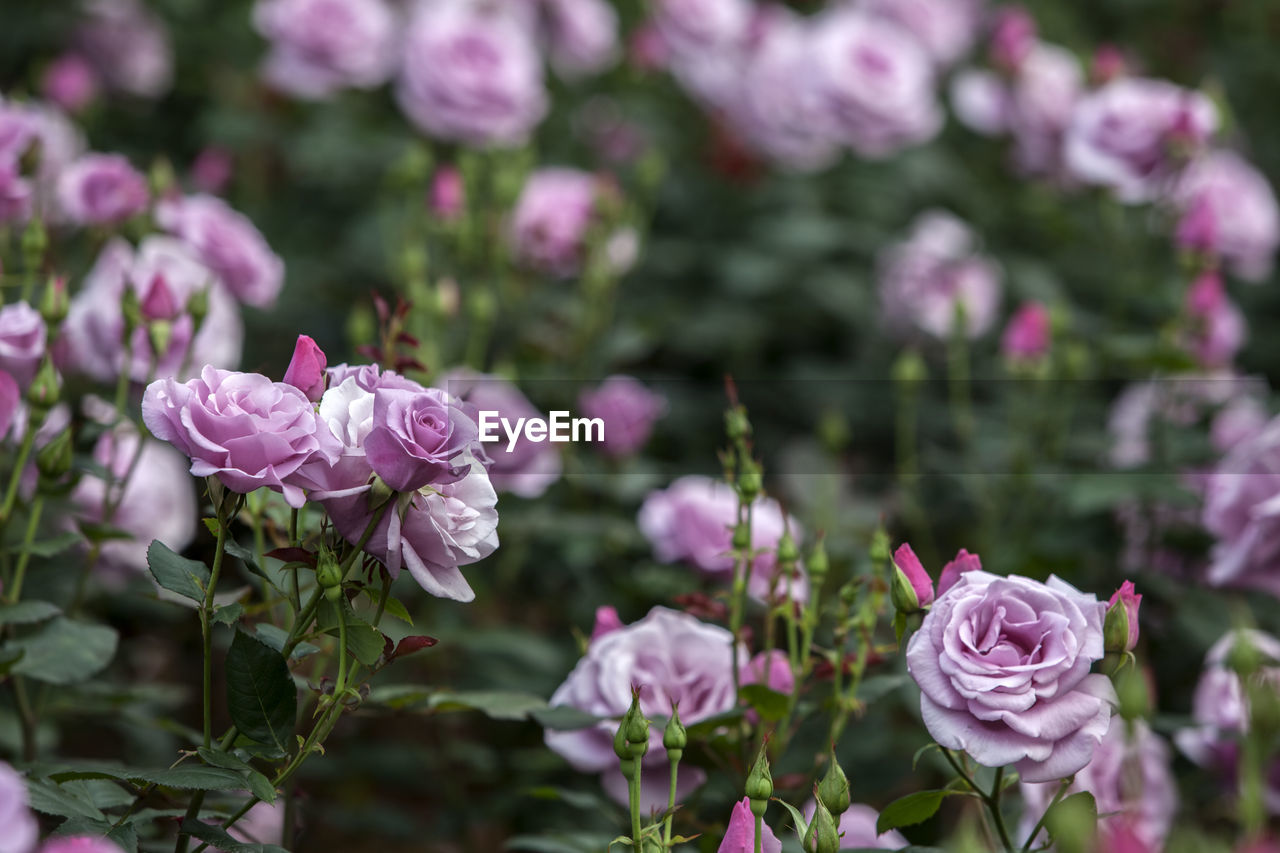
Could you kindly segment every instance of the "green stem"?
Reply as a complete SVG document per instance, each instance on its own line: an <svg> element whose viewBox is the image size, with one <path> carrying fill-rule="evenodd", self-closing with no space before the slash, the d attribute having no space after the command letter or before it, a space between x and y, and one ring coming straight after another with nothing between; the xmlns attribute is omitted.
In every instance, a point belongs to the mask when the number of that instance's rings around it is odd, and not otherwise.
<svg viewBox="0 0 1280 853"><path fill-rule="evenodd" d="M0 509L0 521L7 522L15 504L19 486L27 461L33 448L37 430L39 426L33 419L28 421L27 428L20 447L5 495L3 505Z"/></svg>
<svg viewBox="0 0 1280 853"><path fill-rule="evenodd" d="M372 625L376 628L380 625L389 596L391 582L390 573L383 574L381 589L375 615Z"/></svg>
<svg viewBox="0 0 1280 853"><path fill-rule="evenodd" d="M25 680L20 676L14 676L13 681L13 687L20 720L22 743L22 750L23 760L28 763L36 761L37 756L37 724L26 689Z"/></svg>
<svg viewBox="0 0 1280 853"><path fill-rule="evenodd" d="M1050 811L1062 798L1072 783L1072 778L1062 780L1057 791L1032 829L1021 849L1022 853L1028 853L1037 836L1043 827Z"/></svg>
<svg viewBox="0 0 1280 853"><path fill-rule="evenodd" d="M218 516L218 533L215 554L210 576L200 611L202 635L203 675L203 746L208 749L212 744L212 625L211 616L217 581L220 575L228 526L228 521L219 507Z"/></svg>
<svg viewBox="0 0 1280 853"><path fill-rule="evenodd" d="M1000 810L999 801L1004 770L1003 766L997 769L992 792L988 792L979 787L971 776L956 759L949 749L944 748L939 749L943 756L974 793L982 800L991 816L996 832L1005 851L1012 853L1015 849L1011 841Z"/></svg>
<svg viewBox="0 0 1280 853"><path fill-rule="evenodd" d="M756 815L754 819L754 853L762 853L763 818L762 815Z"/></svg>
<svg viewBox="0 0 1280 853"><path fill-rule="evenodd" d="M337 614L339 630L339 647L338 651L339 663L338 674L334 692L334 698L337 703L342 703L346 684L347 654L347 629L344 608L340 602L335 604L334 608Z"/></svg>
<svg viewBox="0 0 1280 853"><path fill-rule="evenodd" d="M633 844L633 850L639 851L641 847L640 789L640 760L635 758L632 762L632 769L628 779L629 803Z"/></svg>
<svg viewBox="0 0 1280 853"><path fill-rule="evenodd" d="M677 786L679 758L670 760L670 774L668 807L664 830L664 848L669 850L671 846L672 828L677 792Z"/></svg>
<svg viewBox="0 0 1280 853"><path fill-rule="evenodd" d="M8 603L13 604L17 603L20 599L26 571L30 558L32 545L39 523L43 508L44 500L43 495L37 494L31 507L21 550L16 565L14 576L8 591Z"/></svg>

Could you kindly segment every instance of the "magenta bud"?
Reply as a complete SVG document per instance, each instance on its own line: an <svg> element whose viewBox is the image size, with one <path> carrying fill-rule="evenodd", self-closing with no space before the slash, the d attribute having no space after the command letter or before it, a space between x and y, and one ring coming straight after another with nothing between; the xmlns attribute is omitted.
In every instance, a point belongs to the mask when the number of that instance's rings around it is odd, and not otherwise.
<svg viewBox="0 0 1280 853"><path fill-rule="evenodd" d="M1001 341L1002 352L1006 358L1017 361L1035 361L1047 354L1049 350L1051 337L1051 320L1049 311L1043 304L1036 302L1029 302L1022 305L1015 313L1005 328Z"/></svg>
<svg viewBox="0 0 1280 853"><path fill-rule="evenodd" d="M283 379L285 383L301 389L311 401L318 401L325 392L327 360L325 354L312 338L306 335L299 335L292 358Z"/></svg>
<svg viewBox="0 0 1280 853"><path fill-rule="evenodd" d="M1136 593L1133 582L1126 580L1112 596L1109 601L1104 624L1104 637L1106 649L1113 652L1129 652L1136 648L1139 636L1139 622L1138 615L1142 596Z"/></svg>
<svg viewBox="0 0 1280 853"><path fill-rule="evenodd" d="M961 548L953 560L945 564L940 574L937 590L938 597L945 594L959 579L962 574L971 571L981 571L982 567L979 555L970 553L965 549Z"/></svg>
<svg viewBox="0 0 1280 853"><path fill-rule="evenodd" d="M590 640L593 641L624 626L615 607L611 606L601 606L596 609L594 625Z"/></svg>
<svg viewBox="0 0 1280 853"><path fill-rule="evenodd" d="M431 211L440 218L446 221L453 221L460 217L465 207L465 187L462 175L457 168L446 164L438 169L432 178L429 195L429 203Z"/></svg>
<svg viewBox="0 0 1280 853"><path fill-rule="evenodd" d="M175 318L178 312L176 301L162 274L157 273L152 280L151 285L140 306L140 310L143 318L148 321L171 320Z"/></svg>
<svg viewBox="0 0 1280 853"><path fill-rule="evenodd" d="M911 612L928 607L934 601L934 592L932 580L909 545L905 543L894 552L893 561L895 572L895 581L891 589L895 606L901 612Z"/></svg>

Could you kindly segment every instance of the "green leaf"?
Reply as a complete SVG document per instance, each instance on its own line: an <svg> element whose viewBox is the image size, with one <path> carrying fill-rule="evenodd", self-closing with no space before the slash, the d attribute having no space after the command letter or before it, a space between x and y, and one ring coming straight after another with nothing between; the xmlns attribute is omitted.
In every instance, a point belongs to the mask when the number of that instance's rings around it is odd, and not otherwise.
<svg viewBox="0 0 1280 853"><path fill-rule="evenodd" d="M30 600L7 605L0 606L0 625L16 624L23 625L44 621L60 614L61 610L57 606L47 602L34 600Z"/></svg>
<svg viewBox="0 0 1280 853"><path fill-rule="evenodd" d="M127 853L137 853L137 829L131 822L118 827L113 827L113 822L110 818L94 819L75 817L63 822L57 829L55 835L59 837L87 836L108 838Z"/></svg>
<svg viewBox="0 0 1280 853"><path fill-rule="evenodd" d="M709 736L717 729L740 720L745 712L744 708L740 706L713 716L686 727L689 740L698 740Z"/></svg>
<svg viewBox="0 0 1280 853"><path fill-rule="evenodd" d="M28 779L27 784L30 808L42 813L69 818L103 819L104 815L101 810L79 792L71 790L48 779Z"/></svg>
<svg viewBox="0 0 1280 853"><path fill-rule="evenodd" d="M953 792L942 790L926 790L910 794L892 802L881 812L876 825L876 831L878 835L893 829L920 823L929 819L937 812L944 798Z"/></svg>
<svg viewBox="0 0 1280 853"><path fill-rule="evenodd" d="M297 712L296 689L287 665L279 652L243 631L237 631L226 658L227 706L232 723L249 739L287 751L292 742Z"/></svg>
<svg viewBox="0 0 1280 853"><path fill-rule="evenodd" d="M1055 804L1046 814L1044 824L1056 847L1062 853L1083 853L1093 847L1097 834L1097 825L1098 817L1096 803L1092 794L1086 791L1081 791L1066 797Z"/></svg>
<svg viewBox="0 0 1280 853"><path fill-rule="evenodd" d="M49 558L83 542L83 538L76 532L68 531L50 539L32 543L25 549L32 557ZM16 554L23 550L21 543L16 543L6 548L6 552Z"/></svg>
<svg viewBox="0 0 1280 853"><path fill-rule="evenodd" d="M563 802L574 808L598 814L606 814L616 807L597 794L583 791L578 791L552 786L542 786L529 789L524 793L529 797L537 799Z"/></svg>
<svg viewBox="0 0 1280 853"><path fill-rule="evenodd" d="M789 803L777 798L773 798L773 801L777 802L784 806L791 816L793 820L797 836L803 847L803 840L808 828L802 812Z"/></svg>
<svg viewBox="0 0 1280 853"><path fill-rule="evenodd" d="M213 615L213 622L227 625L232 625L236 623L244 613L244 607L238 602L234 602L229 604L215 608Z"/></svg>
<svg viewBox="0 0 1280 853"><path fill-rule="evenodd" d="M255 628L256 638L263 642L281 655L289 635L284 630L276 626L265 623L259 623ZM299 660L322 651L319 647L307 642L300 642L294 649L291 656L292 660Z"/></svg>
<svg viewBox="0 0 1280 853"><path fill-rule="evenodd" d="M245 780L241 774L227 769L194 765L181 765L171 768L150 769L134 768L110 762L78 762L74 764L58 767L48 774L49 779L63 782L76 779L115 779L129 782L137 785L151 783L164 787L193 790L239 790L245 788Z"/></svg>
<svg viewBox="0 0 1280 853"><path fill-rule="evenodd" d="M12 667L12 672L37 680L57 684L71 684L86 680L104 669L114 656L118 639L117 631L108 627L58 617L44 624L33 633L10 641L9 647L23 650L23 658Z"/></svg>
<svg viewBox="0 0 1280 853"><path fill-rule="evenodd" d="M4 646L0 646L0 675L7 675L13 668L24 656L25 652L21 649Z"/></svg>
<svg viewBox="0 0 1280 853"><path fill-rule="evenodd" d="M520 720L529 719L534 712L547 709L547 701L533 694L511 691L472 691L455 693L447 692L439 692L432 695L428 703L429 707L438 711L463 710L475 710L483 713L492 719L501 720Z"/></svg>
<svg viewBox="0 0 1280 853"><path fill-rule="evenodd" d="M271 803L275 801L276 791L266 776L241 759L221 749L200 747L196 751L205 762L214 766L239 771L245 774L246 783L252 793L264 802Z"/></svg>
<svg viewBox="0 0 1280 853"><path fill-rule="evenodd" d="M230 835L223 827L191 819L183 819L180 829L192 837L226 853L289 853L279 845L248 843L242 842Z"/></svg>
<svg viewBox="0 0 1280 853"><path fill-rule="evenodd" d="M228 536L224 544L225 552L241 560L249 571L266 581L271 587L279 591L279 588L263 569L258 565L256 553L250 549L243 546Z"/></svg>
<svg viewBox="0 0 1280 853"><path fill-rule="evenodd" d="M765 722L775 722L780 720L786 715L789 702L789 697L762 684L749 684L741 687L739 693L740 699L752 707Z"/></svg>
<svg viewBox="0 0 1280 853"><path fill-rule="evenodd" d="M599 717L572 706L562 705L535 710L530 713L533 719L545 728L562 731L569 730L578 730L594 726L604 718Z"/></svg>
<svg viewBox="0 0 1280 853"><path fill-rule="evenodd" d="M207 585L210 579L210 570L201 562L181 557L157 539L153 541L147 550L147 561L150 572L161 587L196 602L203 602Z"/></svg>
<svg viewBox="0 0 1280 853"><path fill-rule="evenodd" d="M347 639L347 649L358 661L366 666L374 666L381 656L385 646L385 638L382 633L354 613L347 601L344 598L341 602L346 623ZM327 601L322 601L317 611L317 624L321 630L336 638L339 634L338 613L335 605Z"/></svg>

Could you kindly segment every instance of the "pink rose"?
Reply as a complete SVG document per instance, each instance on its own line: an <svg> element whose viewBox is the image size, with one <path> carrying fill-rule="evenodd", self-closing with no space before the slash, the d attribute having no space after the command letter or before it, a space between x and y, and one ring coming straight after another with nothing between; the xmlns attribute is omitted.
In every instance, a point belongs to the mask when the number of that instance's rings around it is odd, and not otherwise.
<svg viewBox="0 0 1280 853"><path fill-rule="evenodd" d="M604 440L602 450L612 456L628 456L640 450L648 440L655 422L666 411L666 402L663 397L649 390L635 378L618 375L608 378L594 390L582 392L579 399L579 408L585 417L601 419L604 423Z"/></svg>
<svg viewBox="0 0 1280 853"><path fill-rule="evenodd" d="M121 155L88 154L73 163L63 171L58 181L57 194L62 215L70 222L80 225L97 225L118 223L135 215L145 209L149 200L149 193L145 177L132 167L127 159Z"/></svg>
<svg viewBox="0 0 1280 853"><path fill-rule="evenodd" d="M1209 251L1222 257L1236 274L1249 281L1261 281L1270 274L1276 250L1280 245L1280 212L1274 192L1265 176L1236 153L1225 150L1214 150L1194 160L1183 173L1174 192L1174 201L1184 213L1178 231L1185 236L1196 225L1201 233L1196 248Z"/></svg>
<svg viewBox="0 0 1280 853"><path fill-rule="evenodd" d="M163 228L191 245L204 263L218 276L231 293L244 303L264 309L273 305L284 282L284 262L270 249L262 235L248 218L231 208L222 199L202 194L164 200L156 207L156 222Z"/></svg>
<svg viewBox="0 0 1280 853"><path fill-rule="evenodd" d="M580 271L586 251L586 237L595 214L598 185L597 177L587 172L566 168L541 168L530 174L516 202L511 216L510 235L513 253L518 262L533 269L558 277L569 277Z"/></svg>
<svg viewBox="0 0 1280 853"><path fill-rule="evenodd" d="M755 842L755 818L750 808L750 800L744 797L740 802L735 803L725 834L716 853L754 853L757 849ZM767 824L762 824L762 836L759 850L763 853L782 853L782 844Z"/></svg>
<svg viewBox="0 0 1280 853"><path fill-rule="evenodd" d="M937 596L942 596L950 589L963 574L972 571L981 571L982 567L979 555L970 553L965 549L961 548L954 559L945 564L939 576L937 587Z"/></svg>
<svg viewBox="0 0 1280 853"><path fill-rule="evenodd" d="M7 437L15 421L16 416L22 405L22 393L16 381L8 372L0 370L0 441Z"/></svg>
<svg viewBox="0 0 1280 853"><path fill-rule="evenodd" d="M41 93L46 99L71 113L78 112L94 100L99 90L99 78L92 65L77 53L65 53L54 60L46 69L41 80Z"/></svg>
<svg viewBox="0 0 1280 853"><path fill-rule="evenodd" d="M1001 349L1006 358L1013 360L1037 360L1045 356L1048 352L1051 340L1051 318L1048 310L1042 303L1028 302L1019 307L1007 325L1001 339Z"/></svg>
<svg viewBox="0 0 1280 853"><path fill-rule="evenodd" d="M15 302L0 308L0 368L10 374L23 389L29 386L45 354L47 334L45 323L39 312L25 302Z"/></svg>
<svg viewBox="0 0 1280 853"><path fill-rule="evenodd" d="M284 382L300 389L313 402L320 400L326 389L327 382L326 363L326 356L313 339L306 335L299 335L293 355L283 378Z"/></svg>
<svg viewBox="0 0 1280 853"><path fill-rule="evenodd" d="M917 608L922 609L929 607L934 602L934 592L932 579L922 565L909 544L904 543L894 552L892 560L895 569L904 575L916 596Z"/></svg>
<svg viewBox="0 0 1280 853"><path fill-rule="evenodd" d="M541 0L544 23L544 34L552 65L561 76L572 78L587 74L599 73L615 63L619 52L618 16L613 4L607 0Z"/></svg>
<svg viewBox="0 0 1280 853"><path fill-rule="evenodd" d="M28 793L25 778L7 764L0 762L0 829L0 853L28 853L36 844L39 829L36 819L28 807Z"/></svg>
<svg viewBox="0 0 1280 853"><path fill-rule="evenodd" d="M365 440L366 455L372 468L394 491L413 492L425 486L453 482L465 475L467 469L458 467L455 459L477 441L476 422L461 412L448 394L437 389L384 387L375 390L372 428Z"/></svg>
<svg viewBox="0 0 1280 853"><path fill-rule="evenodd" d="M253 9L253 22L256 29L271 42L272 49L264 65L264 78L276 89L301 98L324 98L343 88L371 88L386 81L394 69L399 23L391 7L383 0L258 0Z"/></svg>
<svg viewBox="0 0 1280 853"><path fill-rule="evenodd" d="M76 33L76 42L81 52L91 63L109 88L144 98L158 98L172 86L173 70L173 51L168 31L163 22L137 0L90 0L86 5L87 17Z"/></svg>

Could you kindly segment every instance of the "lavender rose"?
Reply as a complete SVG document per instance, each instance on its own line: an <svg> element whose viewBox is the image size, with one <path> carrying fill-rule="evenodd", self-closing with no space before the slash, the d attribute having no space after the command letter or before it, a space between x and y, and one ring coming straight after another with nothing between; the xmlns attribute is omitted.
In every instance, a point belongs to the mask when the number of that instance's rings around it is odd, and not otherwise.
<svg viewBox="0 0 1280 853"><path fill-rule="evenodd" d="M8 372L0 370L0 441L4 440L8 435L22 406L22 393L16 381Z"/></svg>
<svg viewBox="0 0 1280 853"><path fill-rule="evenodd" d="M132 167L125 157L119 155L87 154L65 169L58 180L57 195L61 213L69 222L80 225L94 225L118 223L142 211L148 203L149 195L146 179Z"/></svg>
<svg viewBox="0 0 1280 853"><path fill-rule="evenodd" d="M45 71L41 79L41 93L44 98L68 112L76 113L88 106L98 95L100 84L98 76L91 65L81 56L75 53L65 53L54 60Z"/></svg>
<svg viewBox="0 0 1280 853"><path fill-rule="evenodd" d="M1277 248L1280 244L1280 212L1274 192L1267 180L1260 172L1237 154L1224 150L1216 150L1194 160L1183 173L1174 192L1174 201L1184 213L1184 220L1194 214L1206 216L1212 231L1211 245L1205 247L1221 256L1240 277L1253 282L1264 280L1270 273Z"/></svg>
<svg viewBox="0 0 1280 853"><path fill-rule="evenodd" d="M398 22L390 6L382 0L258 0L252 13L255 29L272 42L272 50L266 61L263 73L269 84L279 90L302 98L324 98L343 88L371 88L386 81L394 68Z"/></svg>
<svg viewBox="0 0 1280 853"><path fill-rule="evenodd" d="M81 52L93 65L98 74L111 89L146 98L157 98L171 87L173 74L173 54L169 34L162 21L136 0L90 0L86 5L87 18L76 33L76 42Z"/></svg>
<svg viewBox="0 0 1280 853"><path fill-rule="evenodd" d="M656 606L644 619L602 635L589 645L587 652L549 701L552 706L568 705L602 717L621 717L631 702L631 684L640 685L640 708L647 717L669 717L675 704L679 703L681 721L690 725L735 707L736 699L728 654L732 638L726 629L701 622L686 614ZM606 790L622 803L626 803L626 788L612 745L616 723L603 721L592 727L573 731L546 731L546 744L581 772L602 774ZM660 727L651 728L651 746L643 761L644 777L653 781L642 785L642 811L647 812L651 805L666 808L668 771ZM681 767L679 798L702 783L706 774ZM739 648L739 666L746 661L745 651Z"/></svg>
<svg viewBox="0 0 1280 853"><path fill-rule="evenodd" d="M1104 604L1053 576L1046 584L1018 576L1000 577L981 571L968 571L935 603L907 647L908 670L921 689L921 712L930 734L942 747L967 751L978 763L992 767L1014 765L1025 782L1045 782L1069 776L1087 766L1108 727L1115 694L1106 676L1089 673L1093 662L1102 658Z"/></svg>
<svg viewBox="0 0 1280 853"><path fill-rule="evenodd" d="M913 35L927 51L935 63L941 67L950 66L970 50L976 37L981 20L982 0L870 0L863 5L870 13L895 23Z"/></svg>
<svg viewBox="0 0 1280 853"><path fill-rule="evenodd" d="M397 92L399 103L409 118L430 136L473 145L514 145L523 142L546 113L548 99L543 85L541 61L528 29L515 13L498 4L487 5L471 0L442 0L421 5L409 25Z"/></svg>
<svg viewBox="0 0 1280 853"><path fill-rule="evenodd" d="M1008 124L1015 141L1014 159L1018 169L1027 174L1060 177L1063 170L1063 136L1073 117L1075 106L1085 89L1084 74L1077 56L1060 47L1036 42L1020 65L1009 95L1008 108Z"/></svg>
<svg viewBox="0 0 1280 853"><path fill-rule="evenodd" d="M1214 271L1208 271L1199 275L1188 290L1185 302L1185 310L1191 325L1184 337L1184 346L1204 369L1222 368L1229 365L1246 339L1246 324L1242 313L1228 297L1220 275Z"/></svg>
<svg viewBox="0 0 1280 853"><path fill-rule="evenodd" d="M597 388L581 393L578 406L585 417L601 419L604 423L604 441L601 447L606 454L613 456L628 456L640 450L648 440L655 422L666 411L666 399L650 390L637 380L628 376L616 375L608 378Z"/></svg>
<svg viewBox="0 0 1280 853"><path fill-rule="evenodd" d="M1086 791L1094 796L1100 818L1099 830L1103 840L1113 838L1123 831L1129 831L1150 850L1162 850L1178 808L1177 787L1172 773L1170 750L1165 740L1151 731L1144 721L1138 720L1130 724L1117 715L1112 720L1110 728L1099 743L1089 764L1077 773L1067 793ZM1025 804L1020 835L1026 836L1052 801L1059 788L1057 783L1024 783L1020 787ZM1104 843L1101 849L1112 849Z"/></svg>
<svg viewBox="0 0 1280 853"><path fill-rule="evenodd" d="M619 47L617 11L608 0L542 0L543 30L552 65L561 76L571 78L603 71L616 61Z"/></svg>
<svg viewBox="0 0 1280 853"><path fill-rule="evenodd" d="M1212 550L1207 579L1211 585L1257 589L1280 597L1280 574L1275 570L1280 554L1280 490L1280 417L1272 420L1255 435L1231 448L1206 479L1205 500L1202 519L1204 526L1217 540Z"/></svg>
<svg viewBox="0 0 1280 853"><path fill-rule="evenodd" d="M513 254L518 262L533 269L558 277L570 277L580 270L584 260L587 233L595 214L598 185L596 176L580 170L565 168L543 168L535 171L529 176L517 200L511 217L510 234Z"/></svg>
<svg viewBox="0 0 1280 853"><path fill-rule="evenodd" d="M455 466L455 459L477 440L476 422L460 412L448 394L437 389L384 387L377 388L374 396L373 425L365 441L366 454L372 469L394 490L404 492L415 491L429 484L438 485L460 479L467 471Z"/></svg>
<svg viewBox="0 0 1280 853"><path fill-rule="evenodd" d="M1203 145L1219 127L1218 110L1206 96L1164 81L1141 78L1118 78L1079 100L1065 136L1065 164L1072 175L1082 181L1111 188L1121 201L1129 203L1148 201L1167 191L1180 160Z"/></svg>
<svg viewBox="0 0 1280 853"><path fill-rule="evenodd" d="M28 808L28 794L24 777L7 764L0 762L0 853L28 853L35 845L38 835L38 826L35 818Z"/></svg>
<svg viewBox="0 0 1280 853"><path fill-rule="evenodd" d="M102 837L92 836L72 836L68 837L60 837L49 840L41 847L39 853L123 853L122 849L114 843Z"/></svg>
<svg viewBox="0 0 1280 853"><path fill-rule="evenodd" d="M1048 352L1051 344L1052 326L1049 309L1040 302L1028 302L1021 305L1011 318L1005 329L1001 339L1001 349L1004 356L1012 361L1036 361L1044 357Z"/></svg>
<svg viewBox="0 0 1280 853"><path fill-rule="evenodd" d="M711 105L723 104L727 95L738 88L738 75L761 7L744 0L658 0L652 4L652 30L641 31L653 34L647 45L637 36L637 47L656 62L665 62L680 84L695 97Z"/></svg>
<svg viewBox="0 0 1280 853"><path fill-rule="evenodd" d="M31 216L33 189L30 182L21 177L17 163L0 163L0 223L25 221Z"/></svg>
<svg viewBox="0 0 1280 853"><path fill-rule="evenodd" d="M303 491L288 479L304 463L322 449L321 441L327 437L307 396L294 387L257 374L238 373L205 366L198 378L182 384L173 379L158 380L147 387L142 404L143 421L155 437L169 442L192 459L190 474L199 477L216 476L227 488L244 494L265 486L282 493L291 507L301 507L305 501ZM337 454L328 441L323 452Z"/></svg>
<svg viewBox="0 0 1280 853"><path fill-rule="evenodd" d="M24 390L31 382L45 354L47 334L45 323L39 312L25 302L15 302L0 308L0 369L9 373Z"/></svg>
<svg viewBox="0 0 1280 853"><path fill-rule="evenodd" d="M1001 291L1001 275L998 265L977 252L976 237L965 223L947 212L929 210L917 217L906 240L884 251L879 258L879 286L883 312L890 324L905 332L915 329L942 340L948 340L962 310L965 334L971 338L982 336L995 322Z"/></svg>
<svg viewBox="0 0 1280 853"><path fill-rule="evenodd" d="M193 195L164 201L156 207L156 220L159 225L191 245L206 265L217 274L225 286L242 302L257 307L271 307L284 283L284 263L270 248L259 231L248 218L231 208L223 200L207 195Z"/></svg>
<svg viewBox="0 0 1280 853"><path fill-rule="evenodd" d="M827 108L835 137L851 145L862 157L885 157L908 145L921 143L935 135L942 125L942 115L936 99L933 69L929 57L912 37L893 24L853 9L840 8L812 21L817 31L812 47L817 70L819 95Z"/></svg>

